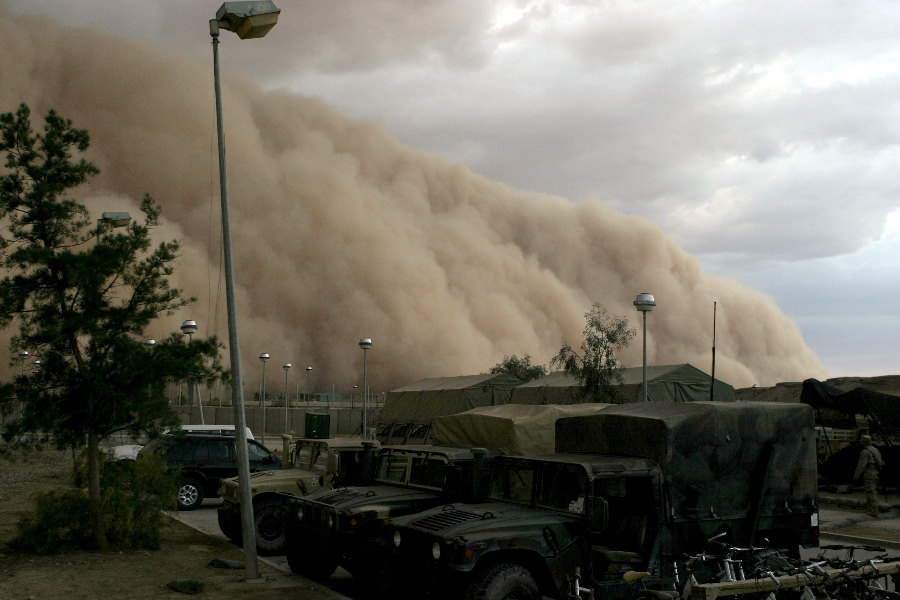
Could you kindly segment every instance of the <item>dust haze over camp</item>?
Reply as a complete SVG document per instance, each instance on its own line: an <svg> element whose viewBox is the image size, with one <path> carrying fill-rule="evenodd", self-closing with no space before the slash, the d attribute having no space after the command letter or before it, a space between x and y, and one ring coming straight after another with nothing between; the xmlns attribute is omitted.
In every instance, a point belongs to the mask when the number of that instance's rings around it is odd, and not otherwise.
<svg viewBox="0 0 900 600"><path fill-rule="evenodd" d="M528 192L486 179L461 166L398 143L377 124L345 117L319 100L285 92L266 91L232 73L223 80L230 201L241 351L246 380L256 379L258 353L269 352L272 367L291 361L297 371L313 365L314 388L346 392L361 381L362 359L358 339L371 336L375 346L367 352L369 385L378 392L423 377L483 373L507 355L527 355L545 365L564 343L580 345L585 313L595 300L612 313L625 315L640 333L640 315L631 304L638 292L653 292L659 306L648 317L648 363L655 364L689 363L709 371L714 301L717 305L716 376L738 387L823 376L818 358L805 344L796 325L768 297L733 280L705 275L699 263L656 226L594 202L574 203L563 197ZM154 324L147 335L160 338L176 330L184 318L197 320L201 333L227 340L211 62L96 31L63 27L46 19L15 15L0 3L0 28L5 50L0 56L0 112L10 112L23 102L31 106L35 127L51 107L92 135L88 157L102 173L75 193L93 211L126 210L137 216L141 196L150 193L164 211L157 239L179 238L184 246L172 282L197 300L193 306ZM641 365L640 334L620 359L625 366Z"/></svg>

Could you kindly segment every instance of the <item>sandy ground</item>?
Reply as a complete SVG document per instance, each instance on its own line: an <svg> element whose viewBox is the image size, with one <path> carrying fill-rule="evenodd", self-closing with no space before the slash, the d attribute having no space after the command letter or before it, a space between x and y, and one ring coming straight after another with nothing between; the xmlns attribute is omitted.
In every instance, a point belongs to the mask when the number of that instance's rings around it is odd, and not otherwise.
<svg viewBox="0 0 900 600"><path fill-rule="evenodd" d="M125 600L191 598L232 598L246 600L333 600L341 597L316 584L295 576L286 576L264 563L260 564L259 581L245 581L244 569L223 569L207 566L215 558L243 561L243 551L226 541L211 538L175 520L169 520L163 531L161 549L156 551L77 552L54 556L36 556L11 553L5 545L14 534L19 515L32 509L32 496L36 492L67 485L71 479L71 458L61 452L46 452L26 457L4 453L0 454L0 598L7 600L54 600L62 598L69 600ZM171 589L167 584L176 579L194 579L202 582L203 592L190 595Z"/></svg>

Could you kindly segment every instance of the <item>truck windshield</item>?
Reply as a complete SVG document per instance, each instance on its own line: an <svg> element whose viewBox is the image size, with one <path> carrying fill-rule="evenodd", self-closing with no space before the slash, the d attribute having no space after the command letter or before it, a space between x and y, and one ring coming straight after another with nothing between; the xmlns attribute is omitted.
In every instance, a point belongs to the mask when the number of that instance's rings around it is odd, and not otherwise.
<svg viewBox="0 0 900 600"><path fill-rule="evenodd" d="M443 490L446 460L444 456L429 454L397 452L390 452L382 455L378 468L376 479L385 482L406 484Z"/></svg>
<svg viewBox="0 0 900 600"><path fill-rule="evenodd" d="M327 467L327 453L325 445L320 444L301 444L297 449L294 459L294 463L297 468L318 471L324 471Z"/></svg>
<svg viewBox="0 0 900 600"><path fill-rule="evenodd" d="M535 477L535 467L531 465L522 465L504 464L498 466L493 473L491 482L490 499L527 504L531 504L533 484Z"/></svg>
<svg viewBox="0 0 900 600"><path fill-rule="evenodd" d="M409 464L408 456L403 453L387 452L380 457L376 478L380 481L395 483L405 483Z"/></svg>
<svg viewBox="0 0 900 600"><path fill-rule="evenodd" d="M539 479L537 489L536 504L545 507L580 514L584 512L585 497L587 488L586 473L579 465L571 464L558 464L553 463L542 465L538 471Z"/></svg>

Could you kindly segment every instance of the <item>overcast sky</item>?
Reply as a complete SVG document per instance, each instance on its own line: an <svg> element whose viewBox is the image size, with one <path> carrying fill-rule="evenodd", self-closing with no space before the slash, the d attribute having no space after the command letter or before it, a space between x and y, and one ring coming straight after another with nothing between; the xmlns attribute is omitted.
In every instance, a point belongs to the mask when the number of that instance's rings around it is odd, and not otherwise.
<svg viewBox="0 0 900 600"><path fill-rule="evenodd" d="M900 374L900 223L898 162L900 150L900 2L848 1L624 2L437 0L281 0L279 25L263 40L242 41L225 31L220 54L226 73L241 73L269 88L318 97L347 115L375 120L406 144L466 165L476 172L521 189L561 195L575 202L598 200L654 223L700 260L708 274L731 276L772 296L783 311L793 318L831 376ZM211 59L207 22L221 2L170 0L7 0L11 10L47 15L69 25L97 29Z"/></svg>

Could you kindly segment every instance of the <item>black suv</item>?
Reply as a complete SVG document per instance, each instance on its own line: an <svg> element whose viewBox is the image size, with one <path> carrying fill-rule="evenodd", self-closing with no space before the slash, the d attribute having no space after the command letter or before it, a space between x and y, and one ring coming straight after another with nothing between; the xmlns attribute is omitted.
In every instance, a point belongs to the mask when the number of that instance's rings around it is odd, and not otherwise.
<svg viewBox="0 0 900 600"><path fill-rule="evenodd" d="M217 497L221 480L237 476L238 472L235 437L230 435L187 434L182 436L169 436L150 442L140 453L151 452L161 457L170 468L180 468L181 478L178 493L178 506L181 511L198 507L206 496ZM250 472L281 469L281 459L258 442L248 439L247 444Z"/></svg>

